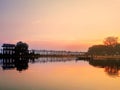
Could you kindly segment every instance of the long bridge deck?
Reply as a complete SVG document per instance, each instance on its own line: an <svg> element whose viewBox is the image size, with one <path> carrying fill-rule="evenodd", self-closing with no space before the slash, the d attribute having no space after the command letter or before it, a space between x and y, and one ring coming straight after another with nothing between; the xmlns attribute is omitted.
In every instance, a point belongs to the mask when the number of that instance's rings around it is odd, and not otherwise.
<svg viewBox="0 0 120 90"><path fill-rule="evenodd" d="M64 51L58 50L60 51L56 50L29 50L29 55L27 55L27 57L33 57L34 58L39 57L43 57L41 56L46 57L75 57L79 59L89 59L92 57L90 56L89 56L85 53L87 52L79 52L75 51L77 52L69 51ZM4 54L4 52L1 48L0 51L0 55L3 55L0 57L7 56L11 56L9 57L14 56L14 54L10 52L13 52L9 50L9 52L7 49L7 52L6 50ZM26 56L22 56L25 57L26 57Z"/></svg>
<svg viewBox="0 0 120 90"><path fill-rule="evenodd" d="M45 56L58 56L56 55L61 56L78 56L85 55L86 52L78 52L66 51L62 51L48 50L29 50L29 54L30 53L38 54L42 56L42 55Z"/></svg>

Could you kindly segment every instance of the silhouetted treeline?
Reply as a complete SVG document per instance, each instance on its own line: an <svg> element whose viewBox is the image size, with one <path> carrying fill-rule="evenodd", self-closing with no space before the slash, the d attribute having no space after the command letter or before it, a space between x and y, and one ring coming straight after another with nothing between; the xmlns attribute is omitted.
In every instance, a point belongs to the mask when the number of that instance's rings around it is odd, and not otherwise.
<svg viewBox="0 0 120 90"><path fill-rule="evenodd" d="M116 44L117 45L113 46L108 45L110 46L102 45L95 45L89 48L88 53L94 55L120 55L120 44Z"/></svg>
<svg viewBox="0 0 120 90"><path fill-rule="evenodd" d="M21 55L27 55L29 53L28 48L28 44L24 43L20 41L20 42L17 43L15 47L15 55L18 55L16 56Z"/></svg>
<svg viewBox="0 0 120 90"><path fill-rule="evenodd" d="M104 45L94 45L88 49L88 53L94 55L120 55L120 43L118 43L118 37L110 37L112 36L105 38L104 43Z"/></svg>

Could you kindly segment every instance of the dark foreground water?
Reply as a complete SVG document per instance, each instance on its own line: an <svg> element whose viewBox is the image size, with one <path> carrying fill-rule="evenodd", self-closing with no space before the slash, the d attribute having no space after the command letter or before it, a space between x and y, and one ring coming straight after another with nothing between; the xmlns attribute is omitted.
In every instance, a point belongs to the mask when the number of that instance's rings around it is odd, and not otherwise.
<svg viewBox="0 0 120 90"><path fill-rule="evenodd" d="M30 60L26 60L18 59L20 60L6 59L1 59L0 62L0 90L120 90L120 80L119 73L120 65L120 61L110 60L112 61L88 61L80 60L76 61L75 59L71 58L38 58L40 59Z"/></svg>

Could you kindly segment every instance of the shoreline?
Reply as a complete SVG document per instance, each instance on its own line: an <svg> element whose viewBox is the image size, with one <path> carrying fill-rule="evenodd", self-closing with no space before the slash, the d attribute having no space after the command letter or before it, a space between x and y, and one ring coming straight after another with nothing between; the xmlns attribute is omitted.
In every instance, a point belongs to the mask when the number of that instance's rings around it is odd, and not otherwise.
<svg viewBox="0 0 120 90"><path fill-rule="evenodd" d="M105 56L95 56L94 55L93 60L120 60L120 55L109 55Z"/></svg>

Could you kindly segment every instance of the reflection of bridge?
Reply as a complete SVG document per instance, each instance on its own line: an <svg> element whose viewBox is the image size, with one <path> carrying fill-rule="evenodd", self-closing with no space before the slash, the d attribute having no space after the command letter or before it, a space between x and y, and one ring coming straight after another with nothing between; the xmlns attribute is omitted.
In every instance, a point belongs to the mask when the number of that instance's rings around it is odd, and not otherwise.
<svg viewBox="0 0 120 90"><path fill-rule="evenodd" d="M73 61L74 59L74 62L76 58L66 57L41 57L37 59L30 59L29 62L32 63L41 63L54 62L60 62Z"/></svg>
<svg viewBox="0 0 120 90"><path fill-rule="evenodd" d="M29 59L30 58L4 58L0 59L0 66L1 66L3 70L10 70L17 69L15 70L20 71L28 69L28 63L40 63L55 62L63 62L75 60L75 58L65 57L42 57L37 59L33 58Z"/></svg>

